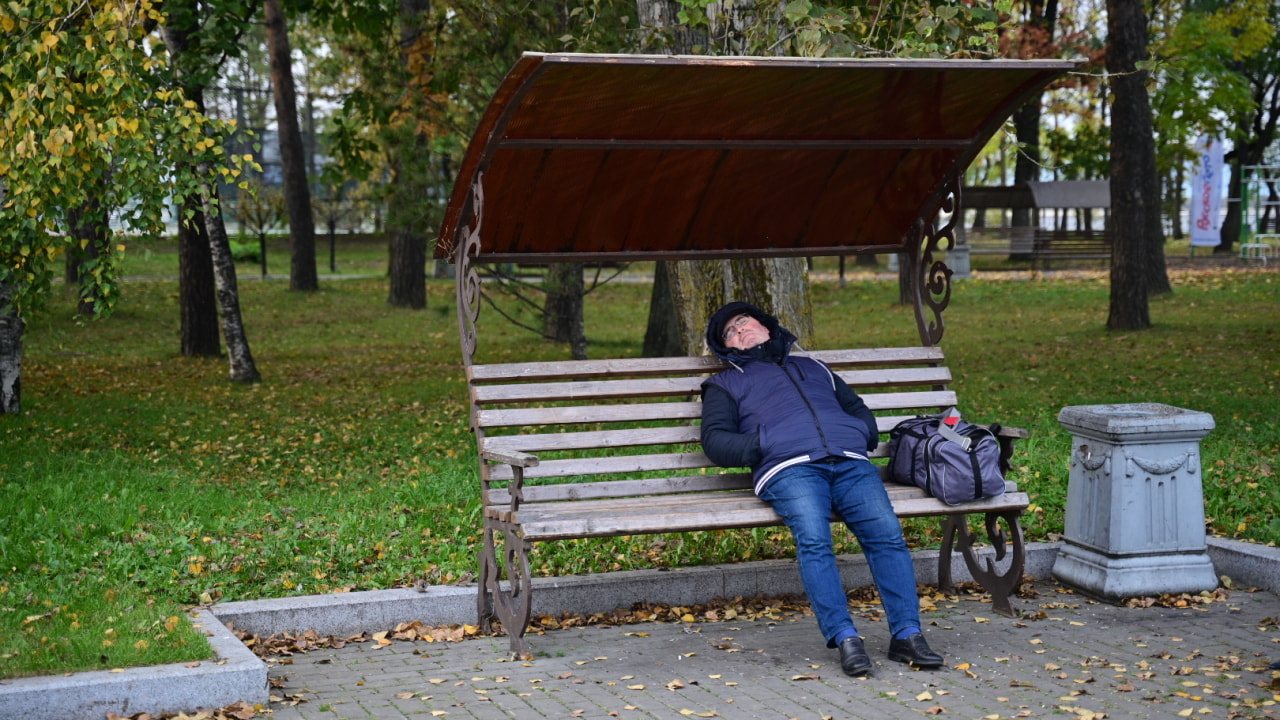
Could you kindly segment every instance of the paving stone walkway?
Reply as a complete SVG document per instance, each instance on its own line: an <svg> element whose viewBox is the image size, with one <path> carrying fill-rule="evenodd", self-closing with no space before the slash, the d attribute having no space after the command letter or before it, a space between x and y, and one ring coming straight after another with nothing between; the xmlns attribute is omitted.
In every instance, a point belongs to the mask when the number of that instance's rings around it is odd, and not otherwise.
<svg viewBox="0 0 1280 720"><path fill-rule="evenodd" d="M1011 718L1125 719L1130 718L1268 718L1280 713L1280 685L1266 665L1280 654L1280 598L1269 592L1231 592L1226 599L1182 608L1128 608L1095 602L1043 583L1038 598L1020 600L1021 621L993 614L988 603L969 597L940 598L924 617L930 645L947 657L947 666L937 671L915 671L884 658L888 642L885 624L864 615L857 620L876 665L873 676L856 680L841 673L836 652L825 648L807 608L719 623L633 625L559 630L529 637L536 657L530 661L508 661L506 638L481 638L458 643L396 642L381 648L370 642L302 654L271 663L273 720L445 718L779 718L883 720L917 715L992 720Z"/></svg>

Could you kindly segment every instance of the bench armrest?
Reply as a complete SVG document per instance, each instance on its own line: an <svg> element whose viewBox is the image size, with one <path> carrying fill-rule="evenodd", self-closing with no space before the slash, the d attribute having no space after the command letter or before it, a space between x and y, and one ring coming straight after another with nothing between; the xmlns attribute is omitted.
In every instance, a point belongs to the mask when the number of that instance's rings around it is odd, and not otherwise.
<svg viewBox="0 0 1280 720"><path fill-rule="evenodd" d="M1022 428L1007 427L1001 426L996 436L1000 438L1021 439L1027 439L1031 436L1029 430Z"/></svg>
<svg viewBox="0 0 1280 720"><path fill-rule="evenodd" d="M482 458L487 461L501 463L522 468L539 466L539 460L537 456L523 452L511 450L507 451L483 450L480 454Z"/></svg>
<svg viewBox="0 0 1280 720"><path fill-rule="evenodd" d="M1024 440L1029 438L1030 434L1027 429L1001 426L995 435L1000 448L999 466L1002 472L1008 473L1012 466L1011 461L1013 453L1013 445L1015 440Z"/></svg>

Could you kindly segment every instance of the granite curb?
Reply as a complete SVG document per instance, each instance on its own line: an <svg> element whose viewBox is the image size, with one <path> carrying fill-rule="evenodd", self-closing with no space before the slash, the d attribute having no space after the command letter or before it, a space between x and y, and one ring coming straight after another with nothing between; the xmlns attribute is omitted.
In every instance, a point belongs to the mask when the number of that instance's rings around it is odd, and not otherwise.
<svg viewBox="0 0 1280 720"><path fill-rule="evenodd" d="M187 712L202 708L215 709L243 701L255 704L268 702L266 665L251 651L208 609L200 608L191 612L193 625L207 635L215 657L207 661L16 679L0 682L0 720L84 720L104 718L109 711L125 717L145 711L153 714Z"/></svg>
<svg viewBox="0 0 1280 720"><path fill-rule="evenodd" d="M624 571L587 575L534 579L533 614L602 613L644 602L686 605L704 603L714 599L804 593L794 559L657 570ZM322 635L347 636L372 629L390 629L401 623L419 621L427 625L475 623L476 619L476 588L472 586L432 586L423 593L410 589L359 592L336 595L221 603L213 608L219 619L241 630L260 635L313 630ZM1048 579L1059 543L1030 543L1027 548L1024 575ZM848 555L837 558L846 588L870 586L873 581L863 555ZM937 584L938 550L913 552L918 584ZM951 570L956 583L973 579L964 563L954 562ZM990 550L978 553L981 559L991 556Z"/></svg>
<svg viewBox="0 0 1280 720"><path fill-rule="evenodd" d="M400 589L225 603L192 612L196 623L208 633L217 659L192 667L182 664L0 681L0 720L80 720L105 717L107 711L127 716L141 712L166 713L227 706L239 701L258 704L268 702L266 666L233 636L225 625L259 635L313 630L320 634L344 636L390 629L399 623L417 621L429 625L474 623L476 615L476 587L472 586L432 586L423 591ZM543 614L606 612L643 601L687 606L721 598L802 593L794 560L774 560L750 563L535 579L534 613ZM1233 587L1280 591L1280 549L1209 537L1208 550L1218 576L1229 578ZM1032 543L1027 546L1025 575L1039 579L1049 579L1060 543ZM847 588L872 584L862 555L839 557ZM918 582L930 585L937 581L938 551L913 552ZM963 583L972 579L962 562L952 566L955 581Z"/></svg>

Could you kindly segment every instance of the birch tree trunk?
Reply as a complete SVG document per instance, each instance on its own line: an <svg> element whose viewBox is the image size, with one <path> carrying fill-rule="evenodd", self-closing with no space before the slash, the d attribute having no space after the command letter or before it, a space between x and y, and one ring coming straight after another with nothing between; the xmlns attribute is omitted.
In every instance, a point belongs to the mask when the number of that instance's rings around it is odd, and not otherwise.
<svg viewBox="0 0 1280 720"><path fill-rule="evenodd" d="M261 377L254 362L243 323L239 303L237 277L225 227L219 207L216 186L206 180L203 185L202 202L206 232L208 236L220 316L229 362L229 379L234 382L249 383L260 381ZM209 168L203 163L198 166L202 175L208 176Z"/></svg>
<svg viewBox="0 0 1280 720"><path fill-rule="evenodd" d="M20 412L21 386L21 374L23 354L23 334L26 326L13 303L13 288L8 282L0 281L0 415L9 414L16 414ZM0 198L4 197L1 187L0 189Z"/></svg>
<svg viewBox="0 0 1280 720"><path fill-rule="evenodd" d="M184 357L217 357L220 353L216 291L211 246L206 228L204 197L194 195L180 199L182 211L179 221L179 296L181 321L180 340L181 352ZM189 50L189 41L195 29L180 23L192 21L193 15L183 14L184 21L173 22L163 27L163 38L170 55L178 62ZM180 73L179 77L184 93L204 113L204 86L195 81L190 74Z"/></svg>
<svg viewBox="0 0 1280 720"><path fill-rule="evenodd" d="M285 199L289 222L291 246L290 289L296 291L314 291L318 289L318 279L316 267L315 230L310 194L306 173L306 157L299 125L290 49L285 17L280 0L266 0L264 7L274 101L276 107Z"/></svg>
<svg viewBox="0 0 1280 720"><path fill-rule="evenodd" d="M805 344L812 338L813 330L807 271L804 258L767 258L724 261L681 261L667 264L660 272L668 273L671 303L657 295L663 291L660 283L655 281L646 338L654 338L654 344L646 343L646 355L652 350L655 355L699 354L705 351L704 332L709 315L726 302L737 300L751 302L774 315ZM742 39L746 28L753 22L754 2L717 1L705 7L710 33L680 24L676 15L683 6L674 0L636 0L642 51L681 54L715 51L707 54L738 54L746 50ZM673 338L679 342L661 348L657 342L663 338ZM675 313L664 310L674 305Z"/></svg>

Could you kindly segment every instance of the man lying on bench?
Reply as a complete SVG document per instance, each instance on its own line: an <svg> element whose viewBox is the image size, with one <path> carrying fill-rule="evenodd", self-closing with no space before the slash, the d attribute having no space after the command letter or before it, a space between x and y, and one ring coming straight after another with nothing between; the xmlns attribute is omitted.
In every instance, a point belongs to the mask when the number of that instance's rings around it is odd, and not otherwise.
<svg viewBox="0 0 1280 720"><path fill-rule="evenodd" d="M789 354L796 338L773 317L748 303L732 302L715 312L708 323L706 339L710 350L733 366L703 382L701 440L705 454L719 466L752 468L755 493L778 513L794 535L802 581L828 648L838 648L843 671L850 676L866 675L873 666L854 624L834 556L830 524L832 515L843 520L862 546L890 625L889 659L925 668L939 668L945 660L931 649L922 635L913 561L879 472L866 456L879 441L876 420L861 398L821 361Z"/></svg>

